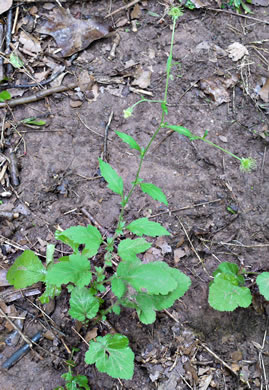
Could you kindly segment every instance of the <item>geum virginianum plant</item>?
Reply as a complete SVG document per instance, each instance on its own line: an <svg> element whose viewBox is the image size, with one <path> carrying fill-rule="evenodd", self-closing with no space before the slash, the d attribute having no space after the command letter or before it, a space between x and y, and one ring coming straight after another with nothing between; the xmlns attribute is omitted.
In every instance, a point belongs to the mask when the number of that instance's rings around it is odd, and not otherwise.
<svg viewBox="0 0 269 390"><path fill-rule="evenodd" d="M99 159L100 171L110 190L119 195L121 199L121 208L114 234L110 237L103 237L97 228L91 225L70 227L64 231L55 231L55 238L72 248L73 254L54 259L55 246L51 244L47 245L46 261L44 265L33 251L27 249L17 258L7 273L7 280L16 288L24 288L40 281L45 284L45 291L39 299L43 304L61 293L62 286L66 286L70 295L69 306L69 313L71 317L88 325L92 319L95 324L104 319L110 312L120 315L122 306L135 309L139 320L145 324L152 324L156 318L156 312L171 307L177 299L183 296L190 286L190 278L177 269L169 267L165 261L157 261L145 264L137 256L150 248L151 244L143 236L155 237L169 235L168 231L158 223L140 217L127 225L124 219L124 213L130 198L137 187L154 199L167 205L167 199L162 190L153 184L144 182L140 174L144 159L152 143L162 128L169 128L193 140L201 140L222 150L240 160L242 169L249 170L254 164L252 159L241 159L207 140L203 137L197 137L184 127L171 125L164 121L168 113L167 104L168 88L170 77L175 29L177 20L182 14L181 8L173 7L170 12L173 21L170 51L166 68L166 81L163 101L142 99L124 112L125 117L132 115L134 107L142 101L161 104L161 117L159 125L145 148L141 147L134 138L122 132L115 132L128 146L139 154L139 163L136 175L128 192L124 187L123 180L109 164ZM90 342L85 358L86 363L95 364L98 370L116 378L131 379L134 368L134 356L126 336L119 334L108 334ZM101 266L96 266L89 260L98 254L98 259L102 258ZM106 301L101 297L110 287L113 297ZM107 267L114 268L113 274L107 272ZM132 234L131 238L125 238L127 232Z"/></svg>

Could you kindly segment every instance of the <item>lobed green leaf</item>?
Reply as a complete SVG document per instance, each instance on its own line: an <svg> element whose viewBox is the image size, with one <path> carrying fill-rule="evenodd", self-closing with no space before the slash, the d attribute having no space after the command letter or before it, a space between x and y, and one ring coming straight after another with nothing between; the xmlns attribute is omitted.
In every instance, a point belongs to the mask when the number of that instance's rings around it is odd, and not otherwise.
<svg viewBox="0 0 269 390"><path fill-rule="evenodd" d="M170 233L163 227L158 223L151 221L150 221L146 218L140 218L130 223L126 228L127 229L133 233L139 236L146 235L153 237L166 235L170 235Z"/></svg>
<svg viewBox="0 0 269 390"><path fill-rule="evenodd" d="M69 313L71 317L78 320L82 322L86 320L86 319L90 319L95 317L99 310L99 301L97 297L93 296L91 292L88 288L84 287L77 287L72 290L70 301L70 308Z"/></svg>
<svg viewBox="0 0 269 390"><path fill-rule="evenodd" d="M75 253L75 254L79 254L78 250L80 245L85 245L85 247L82 251L82 254L86 256L91 257L97 253L101 243L102 243L102 237L98 229L91 225L86 226L88 227L82 226L74 226L69 228L62 232L58 231L55 232L55 239L59 240L72 247Z"/></svg>
<svg viewBox="0 0 269 390"><path fill-rule="evenodd" d="M142 191L150 196L154 199L165 204L166 205L168 205L167 199L165 195L160 188L150 183L140 183L140 187Z"/></svg>
<svg viewBox="0 0 269 390"><path fill-rule="evenodd" d="M131 379L133 375L134 369L134 354L128 345L129 342L127 337L119 334L115 334L113 335L109 334L103 337L97 337L95 341L91 341L89 346L89 350L85 353L85 362L88 364L94 364L95 362L96 367L100 372L104 372L114 378L127 379Z"/></svg>
<svg viewBox="0 0 269 390"><path fill-rule="evenodd" d="M10 268L7 273L7 278L8 282L16 288L16 289L23 288L30 286L40 281L45 281L46 275L46 270L39 258L37 257L33 251L29 250L25 250L15 261L13 265Z"/></svg>
<svg viewBox="0 0 269 390"><path fill-rule="evenodd" d="M103 161L99 158L99 163L101 174L108 184L108 188L109 188L114 192L122 196L123 194L123 181L122 179L112 167L107 163Z"/></svg>
<svg viewBox="0 0 269 390"><path fill-rule="evenodd" d="M78 255L74 255L69 255L69 261L64 261L57 263L50 267L47 273L46 278L46 282L53 284L59 287L63 284L74 283L76 286L81 287L88 285L92 279L92 275L90 271L90 263L86 256Z"/></svg>

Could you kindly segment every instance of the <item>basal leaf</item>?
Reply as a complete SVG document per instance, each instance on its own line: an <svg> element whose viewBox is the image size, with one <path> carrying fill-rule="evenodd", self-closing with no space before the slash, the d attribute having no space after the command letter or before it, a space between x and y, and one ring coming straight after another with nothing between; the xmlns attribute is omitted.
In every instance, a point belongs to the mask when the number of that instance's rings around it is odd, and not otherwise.
<svg viewBox="0 0 269 390"><path fill-rule="evenodd" d="M108 184L108 188L109 188L114 192L122 196L123 194L123 180L109 164L103 161L99 158L99 162L101 173L101 174Z"/></svg>
<svg viewBox="0 0 269 390"><path fill-rule="evenodd" d="M138 291L146 290L150 294L162 294L164 295L177 288L177 283L175 279L170 275L169 267L166 263L159 261L154 262L146 264L139 262L127 261L129 262L121 262L118 267L117 271L117 275L127 282L134 288Z"/></svg>
<svg viewBox="0 0 269 390"><path fill-rule="evenodd" d="M125 133L117 131L114 132L122 139L122 141L129 145L131 149L134 149L139 151L140 152L141 152L141 148L140 147L134 139L134 138L130 136Z"/></svg>
<svg viewBox="0 0 269 390"><path fill-rule="evenodd" d="M169 235L171 234L163 227L158 223L151 221L150 221L146 218L140 218L130 223L126 228L133 233L139 236L146 235L154 237L158 236Z"/></svg>
<svg viewBox="0 0 269 390"><path fill-rule="evenodd" d="M245 287L240 287L233 284L223 278L221 274L220 276L216 276L213 282L209 288L209 297L208 299L210 306L219 311L233 311L238 307L242 307L246 308L251 304L252 298L251 293L249 289Z"/></svg>
<svg viewBox="0 0 269 390"><path fill-rule="evenodd" d="M113 293L119 298L120 298L125 294L126 290L126 286L124 282L119 278L115 277L112 281L111 284L111 288Z"/></svg>
<svg viewBox="0 0 269 390"><path fill-rule="evenodd" d="M118 246L118 254L121 258L123 260L132 260L130 261L137 259L137 254L145 252L145 251L151 247L151 244L146 241L145 239L139 238L138 239L131 240L133 239L128 239L122 240Z"/></svg>
<svg viewBox="0 0 269 390"><path fill-rule="evenodd" d="M269 300L269 272L263 272L257 277L256 282L259 288L260 294L262 294L268 302Z"/></svg>
<svg viewBox="0 0 269 390"><path fill-rule="evenodd" d="M97 228L91 225L86 226L88 227L82 226L74 226L69 228L62 232L56 230L55 235L56 239L61 241L72 247L75 253L78 253L78 249L80 245L86 245L82 252L83 255L90 257L94 256L98 251L99 248L102 241L102 237L100 233Z"/></svg>
<svg viewBox="0 0 269 390"><path fill-rule="evenodd" d="M40 281L44 281L46 276L46 270L39 258L35 254L32 250L25 250L15 261L13 265L9 269L7 273L7 278L8 282L16 288L24 288Z"/></svg>
<svg viewBox="0 0 269 390"><path fill-rule="evenodd" d="M133 375L134 367L134 354L128 345L128 337L118 334L113 335L109 334L103 337L97 337L95 341L91 341L89 346L89 350L85 353L85 362L88 364L94 364L95 362L96 367L100 372L104 372L114 378L127 379L131 379Z"/></svg>
<svg viewBox="0 0 269 390"><path fill-rule="evenodd" d="M69 255L69 261L63 261L53 265L49 269L47 273L46 280L48 283L53 284L59 287L63 284L74 283L76 286L81 287L88 285L92 279L92 275L90 271L90 263L86 256L79 255Z"/></svg>
<svg viewBox="0 0 269 390"><path fill-rule="evenodd" d="M168 203L165 195L160 188L150 183L140 183L140 186L142 191L150 196L154 199L165 204L166 205L168 205Z"/></svg>
<svg viewBox="0 0 269 390"><path fill-rule="evenodd" d="M84 287L81 288L77 287L72 290L70 301L70 308L69 313L71 317L78 320L82 322L88 319L94 318L98 312L99 308L99 299L92 295L92 294L88 288Z"/></svg>

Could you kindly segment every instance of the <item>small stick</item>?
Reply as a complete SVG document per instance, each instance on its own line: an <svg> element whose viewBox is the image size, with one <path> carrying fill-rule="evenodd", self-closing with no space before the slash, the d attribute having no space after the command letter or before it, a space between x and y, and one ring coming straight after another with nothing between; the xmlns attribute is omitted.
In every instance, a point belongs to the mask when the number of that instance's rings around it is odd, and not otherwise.
<svg viewBox="0 0 269 390"><path fill-rule="evenodd" d="M151 150L151 153L155 152L164 141L166 141L166 139L170 137L175 131L173 130L169 130L164 138Z"/></svg>
<svg viewBox="0 0 269 390"><path fill-rule="evenodd" d="M162 310L172 319L177 323L179 323L179 321L166 309Z"/></svg>
<svg viewBox="0 0 269 390"><path fill-rule="evenodd" d="M269 24L269 21L267 21L259 19L249 16L242 14L236 13L229 11L221 9L210 8L206 8L206 10L208 10L216 12L222 12L231 15L248 19L256 21L261 23L268 24Z"/></svg>
<svg viewBox="0 0 269 390"><path fill-rule="evenodd" d="M87 129L100 137L104 138L103 137L103 135L98 133L98 132L95 131L88 127L88 126L81 118L77 112L77 115L80 121Z"/></svg>
<svg viewBox="0 0 269 390"><path fill-rule="evenodd" d="M0 25L0 51L2 51L2 47L4 38L4 26L1 22ZM0 57L0 80L1 82L4 78L4 72L3 59L4 58Z"/></svg>
<svg viewBox="0 0 269 390"><path fill-rule="evenodd" d="M16 8L14 20L12 31L12 34L15 34L16 30L17 23L19 14L19 6L20 5L16 6Z"/></svg>
<svg viewBox="0 0 269 390"><path fill-rule="evenodd" d="M129 3L124 6L121 7L105 16L105 19L114 15L115 15L115 14L127 9L136 4L140 1L142 0L133 0L133 1Z"/></svg>
<svg viewBox="0 0 269 390"><path fill-rule="evenodd" d="M12 185L16 187L20 184L18 168L18 163L16 155L14 151L11 151L9 155L9 171Z"/></svg>
<svg viewBox="0 0 269 390"><path fill-rule="evenodd" d="M20 328L11 321L10 319L0 307L0 312L1 314L12 326L20 335L29 346L30 347L32 347L32 342L28 337L24 335Z"/></svg>
<svg viewBox="0 0 269 390"><path fill-rule="evenodd" d="M82 212L90 221L92 223L99 229L102 234L103 235L109 237L111 236L109 232L103 227L100 224L84 207L81 210Z"/></svg>
<svg viewBox="0 0 269 390"><path fill-rule="evenodd" d="M39 91L35 94L27 97L18 98L16 99L12 99L6 102L0 103L0 108L9 107L13 107L17 105L25 104L35 102L55 93L65 92L65 91L76 88L79 85L76 83L71 83L70 85L66 86L61 86L50 88L45 90Z"/></svg>
<svg viewBox="0 0 269 390"><path fill-rule="evenodd" d="M105 129L104 142L103 153L103 157L104 161L106 161L107 163L108 157L107 147L108 133L109 129L113 116L113 111L111 111L108 121L108 122Z"/></svg>
<svg viewBox="0 0 269 390"><path fill-rule="evenodd" d="M80 335L78 331L77 333L77 330L73 327L70 328L83 340L83 341L88 347L89 345L89 343L83 338L84 337Z"/></svg>
<svg viewBox="0 0 269 390"><path fill-rule="evenodd" d="M236 376L238 376L238 374L225 362L217 355L204 344L199 340L198 340L201 346L214 357L218 360L230 371Z"/></svg>
<svg viewBox="0 0 269 390"><path fill-rule="evenodd" d="M214 203L220 202L223 199L216 199L211 201L200 203L192 205L190 205L177 209L170 210L166 211L150 216L149 217L149 218L153 218L157 217L161 215L173 213L185 210L202 206Z"/></svg>
<svg viewBox="0 0 269 390"><path fill-rule="evenodd" d="M35 87L44 86L48 84L57 78L62 72L62 70L58 70L60 71L54 72L56 73L52 75L46 80L40 81L42 82L27 84L17 84L19 85L13 84L2 84L0 85L6 88L30 88Z"/></svg>
<svg viewBox="0 0 269 390"><path fill-rule="evenodd" d="M254 244L250 245L238 244L225 242L219 241L221 242L215 241L206 240L202 238L199 239L202 241L209 242L213 244L222 245L238 247L251 248L260 248L269 247L269 243L267 244Z"/></svg>
<svg viewBox="0 0 269 390"><path fill-rule="evenodd" d="M11 44L12 25L12 8L10 8L8 12L7 20L6 35L6 53L8 56L11 52L10 44ZM13 68L11 64L9 63L8 62L7 69L7 73L9 76L12 72Z"/></svg>

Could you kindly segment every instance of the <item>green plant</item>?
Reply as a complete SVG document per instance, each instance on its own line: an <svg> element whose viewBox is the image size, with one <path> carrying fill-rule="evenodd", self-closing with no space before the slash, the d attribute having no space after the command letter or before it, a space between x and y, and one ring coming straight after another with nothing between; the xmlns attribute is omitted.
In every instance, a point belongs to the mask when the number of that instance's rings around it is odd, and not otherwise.
<svg viewBox="0 0 269 390"><path fill-rule="evenodd" d="M245 269L240 269L236 264L228 262L221 263L213 274L214 280L210 283L208 300L211 307L219 311L232 311L239 307L247 308L252 302L252 297L250 289L244 286L245 282L244 274L248 274ZM256 282L259 288L260 293L268 300L269 298L269 272L264 272L257 276Z"/></svg>
<svg viewBox="0 0 269 390"><path fill-rule="evenodd" d="M9 92L5 90L1 92L0 93L0 102L5 102L6 100L10 100L11 98L11 96Z"/></svg>
<svg viewBox="0 0 269 390"><path fill-rule="evenodd" d="M68 366L68 370L67 373L62 374L61 376L65 381L65 387L60 386L60 387L55 388L54 390L78 390L82 389L86 390L90 390L87 377L82 375L78 375L74 376L72 370L72 369L75 365L75 362L72 360L74 352L76 352L80 350L76 348L73 348L72 351L71 356L71 360L67 361Z"/></svg>
<svg viewBox="0 0 269 390"><path fill-rule="evenodd" d="M246 13L252 13L250 9L246 4L247 3L251 4L252 2L252 0L245 0L247 1L239 0L229 0L228 4L236 9L236 10L239 14L241 11L241 6L245 12Z"/></svg>
<svg viewBox="0 0 269 390"><path fill-rule="evenodd" d="M116 130L120 139L139 154L139 162L136 175L128 192L124 187L123 180L109 164L99 159L100 171L110 190L119 195L121 199L121 209L113 237L103 237L95 226L74 226L62 231L55 231L55 238L73 249L72 254L56 259L54 257L55 245L47 245L46 261L44 265L33 251L26 250L18 257L7 273L7 280L16 288L24 288L40 281L45 284L45 291L39 299L43 303L60 294L62 287L66 286L70 295L69 306L69 313L71 317L86 324L91 320L97 322L104 319L111 312L120 315L122 306L136 310L138 317L143 324L152 324L156 318L156 312L171 307L177 299L183 296L190 286L190 278L180 271L170 267L163 260L145 264L136 256L143 253L152 246L143 236L155 237L169 235L168 231L158 223L145 218L139 218L127 224L124 218L125 209L136 187L154 199L167 205L167 199L162 190L153 184L144 182L140 174L144 159L152 143L162 128L169 128L192 140L200 140L225 152L239 160L242 167L246 170L253 168L253 160L240 158L206 139L207 131L203 137L198 137L182 126L173 126L164 121L168 113L167 100L171 69L175 29L177 20L182 14L182 10L174 6L169 13L173 21L170 51L166 67L166 82L163 100L150 100L143 98L124 111L124 117L129 118L138 104L146 102L161 104L161 118L158 126L145 148L140 146L132 136ZM108 334L103 337L98 337L90 342L85 358L86 363L95 364L98 370L116 378L131 379L134 368L134 356L126 336L119 334ZM109 305L101 295L110 288L113 295ZM102 266L95 266L88 260L97 255ZM66 378L72 382L75 378L70 370ZM108 267L114 267L114 274L107 272ZM126 233L131 234L131 238L125 238Z"/></svg>

